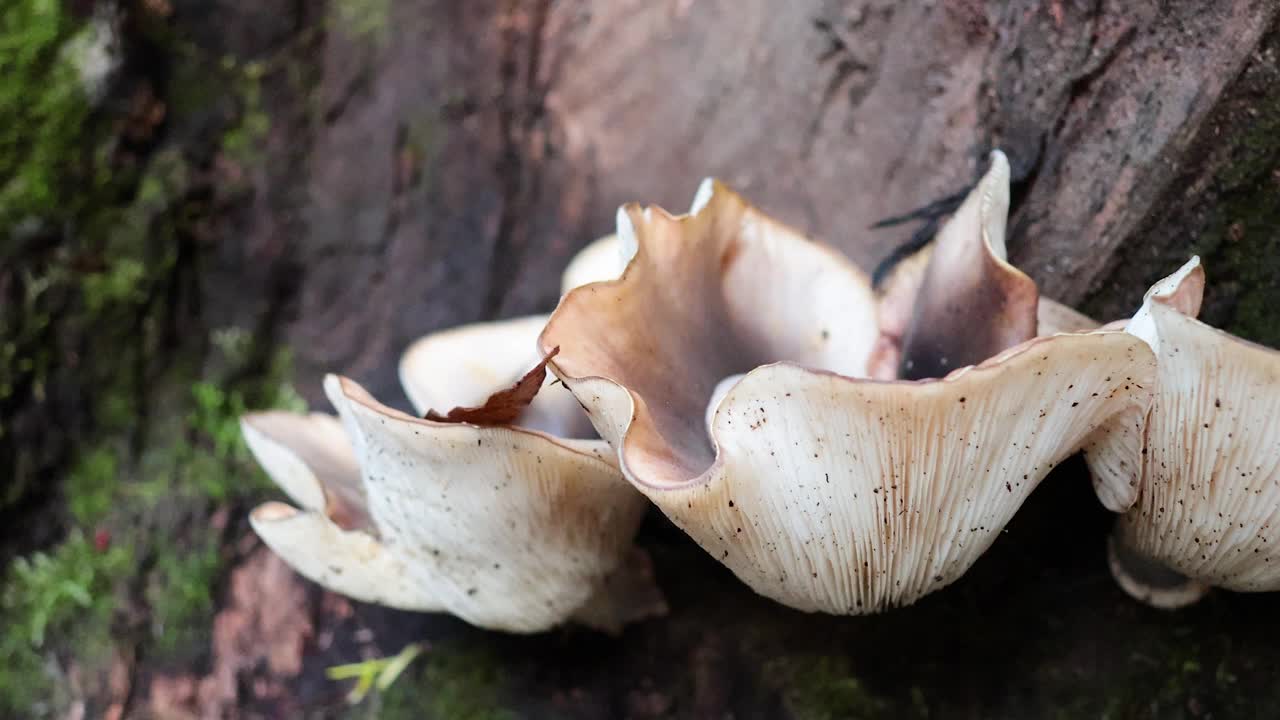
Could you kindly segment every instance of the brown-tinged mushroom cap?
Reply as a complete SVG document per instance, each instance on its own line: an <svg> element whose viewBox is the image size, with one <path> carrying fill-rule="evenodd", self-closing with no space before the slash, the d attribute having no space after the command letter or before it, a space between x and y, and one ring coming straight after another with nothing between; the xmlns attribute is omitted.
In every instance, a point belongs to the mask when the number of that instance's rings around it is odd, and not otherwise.
<svg viewBox="0 0 1280 720"><path fill-rule="evenodd" d="M1101 433L1135 432L1148 403L1155 363L1145 343L1123 333L1097 333L1037 339L933 383L859 381L878 337L873 296L866 278L841 257L764 216L719 184L709 184L690 215L674 217L659 209L625 208L639 248L620 280L581 286L564 297L540 339L543 348L561 347L551 366L586 407L597 430L617 449L624 474L694 539L758 592L798 609L860 614L907 603L954 580L973 563L1049 469ZM719 384L723 394L706 420L707 407ZM742 372L741 381L720 382Z"/></svg>
<svg viewBox="0 0 1280 720"><path fill-rule="evenodd" d="M1159 359L1156 395L1146 425L1143 443L1107 442L1087 457L1095 472L1126 472L1138 481L1140 491L1135 506L1117 520L1116 541L1125 550L1159 563L1201 585L1212 585L1240 591L1280 590L1280 449L1273 420L1280 411L1280 353L1242 340L1195 320L1205 283L1198 257L1194 259L1152 288L1126 330L1149 343ZM1133 595L1166 608L1188 603L1202 594L1173 586L1179 593L1155 592L1121 562L1117 576Z"/></svg>
<svg viewBox="0 0 1280 720"><path fill-rule="evenodd" d="M1035 336L1038 292L1034 281L1006 261L1005 232L1009 200L1009 164L1002 151L991 152L991 168L936 237L912 309L912 317L902 336L901 379L939 378L959 367L979 363L1001 351Z"/></svg>
<svg viewBox="0 0 1280 720"><path fill-rule="evenodd" d="M1006 225L1009 200L1009 165L1004 153L994 150L987 173L931 243L896 264L879 285L878 323L882 334L870 375L882 379L937 378L958 367L978 363L1005 349L1036 336L1097 329L1097 323L1081 313L1040 295L1033 280L1007 262Z"/></svg>

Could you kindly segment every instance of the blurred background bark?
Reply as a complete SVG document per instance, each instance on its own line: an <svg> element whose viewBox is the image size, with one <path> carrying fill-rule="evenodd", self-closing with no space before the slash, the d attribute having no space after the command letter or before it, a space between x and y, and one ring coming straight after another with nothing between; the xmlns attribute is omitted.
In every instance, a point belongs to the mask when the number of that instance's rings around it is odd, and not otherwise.
<svg viewBox="0 0 1280 720"><path fill-rule="evenodd" d="M1108 517L1092 503L1080 466L1055 473L970 577L910 610L864 620L802 616L754 597L657 517L644 530L673 611L612 641L576 631L529 639L494 638L451 621L353 607L289 576L256 547L242 516L267 490L239 445L235 417L248 406L324 404L318 379L329 370L349 375L392 404L406 405L394 377L399 351L429 330L553 308L563 263L590 239L610 231L617 205L634 200L683 211L702 176L717 175L771 213L838 247L868 271L913 229L868 230L875 220L929 203L971 183L994 147L1008 152L1018 177L1010 226L1010 255L1048 294L1106 319L1127 316L1149 284L1199 252L1210 277L1204 318L1250 339L1280 347L1280 246L1280 38L1276 1L1114 1L558 0L305 0L263 5L223 0L14 0L0 11L0 455L10 470L0 483L0 561L8 565L0 694L30 714L223 715L340 714L342 688L323 678L322 668L424 638L437 648L406 689L351 712L391 715L395 703L436 716L703 717L1108 717L1251 716L1280 702L1274 599L1224 596L1174 617L1137 609L1109 585L1101 555ZM275 622L259 607L280 596L302 624ZM68 576L93 598L58 594Z"/></svg>

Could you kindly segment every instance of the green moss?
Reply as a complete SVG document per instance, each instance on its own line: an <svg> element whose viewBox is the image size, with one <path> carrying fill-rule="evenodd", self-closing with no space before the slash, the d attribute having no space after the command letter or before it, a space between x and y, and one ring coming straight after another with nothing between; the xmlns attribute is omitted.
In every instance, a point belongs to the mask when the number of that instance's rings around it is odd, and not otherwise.
<svg viewBox="0 0 1280 720"><path fill-rule="evenodd" d="M7 313L0 313L0 336L5 339L0 348L0 401L10 398L24 380L32 379L38 394L44 384L48 369L52 364L53 354L48 346L40 341L49 334L52 324L52 315L46 302L51 289L61 284L59 273L55 270L44 272L22 269L14 278L21 291L19 300ZM0 436L6 429L0 424Z"/></svg>
<svg viewBox="0 0 1280 720"><path fill-rule="evenodd" d="M331 26L352 37L380 44L386 41L388 33L390 13L390 0L338 0L332 4Z"/></svg>
<svg viewBox="0 0 1280 720"><path fill-rule="evenodd" d="M263 370L234 382L222 378L243 375L257 354L248 335L225 330L212 344L218 351L215 364L226 372L181 386L190 371L179 364L151 390L151 411L186 418L186 423L159 423L148 433L140 456L131 458L123 442L104 440L81 454L64 485L68 514L79 528L100 528L112 537L111 546L101 551L77 528L53 551L18 560L0 588L6 630L0 637L0 716L9 708L26 716L67 683L47 673L60 664L46 662L46 654L56 651L72 655L86 677L102 671L113 639L110 614L128 582L139 586L151 620L142 639L149 653L165 662L184 661L206 650L218 585L227 565L221 553L221 531L206 520L214 507L248 503L267 492L268 482L244 448L237 417L251 407L298 407L299 399L286 380L291 369L287 354L276 352ZM127 394L111 395L117 414L136 420L138 413Z"/></svg>
<svg viewBox="0 0 1280 720"><path fill-rule="evenodd" d="M111 618L116 606L115 586L129 571L132 561L131 549L117 543L101 548L78 531L73 531L63 543L49 553L38 553L13 561L0 592L0 605L6 626L0 637L0 708L6 716L50 715L55 709L47 700L56 683L48 674L44 657L51 648L73 646L84 663L100 661L110 647Z"/></svg>
<svg viewBox="0 0 1280 720"><path fill-rule="evenodd" d="M438 648L429 652L420 670L400 679L378 698L372 708L372 716L382 720L426 719L431 720L510 720L518 716L502 704L504 685L498 661L486 652L476 649Z"/></svg>
<svg viewBox="0 0 1280 720"><path fill-rule="evenodd" d="M114 503L119 489L117 452L111 448L103 446L94 448L84 453L75 467L67 477L65 488L71 515L82 526L92 526L109 513Z"/></svg>
<svg viewBox="0 0 1280 720"><path fill-rule="evenodd" d="M232 124L223 134L221 148L230 158L243 165L256 164L260 159L260 147L270 130L271 124L270 116L263 110L261 82L267 67L261 62L238 63L232 58L224 58L222 69L234 91L234 95L239 105L238 122Z"/></svg>
<svg viewBox="0 0 1280 720"><path fill-rule="evenodd" d="M192 385L193 409L188 416L188 422L192 429L201 434L210 444L214 457L223 460L231 460L245 457L245 448L239 428L239 419L247 410L242 394L234 389L226 390L208 381L201 381Z"/></svg>
<svg viewBox="0 0 1280 720"><path fill-rule="evenodd" d="M1280 189L1273 180L1270 188L1264 179L1255 186L1232 194L1215 212L1215 222L1198 248L1205 256L1206 267L1210 277L1208 292L1212 300L1215 288L1229 291L1235 298L1234 307L1227 317L1219 319L1221 326L1229 332L1270 347L1280 347L1280 316L1274 310L1280 303L1280 203L1274 201Z"/></svg>
<svg viewBox="0 0 1280 720"><path fill-rule="evenodd" d="M837 720L911 717L890 702L869 692L854 673L847 658L804 655L797 655L776 659L767 664L764 674L778 684L784 705L791 716L797 720ZM918 700L923 707L923 696Z"/></svg>
<svg viewBox="0 0 1280 720"><path fill-rule="evenodd" d="M0 11L0 226L12 237L17 229L65 213L63 188L68 184L66 161L77 153L89 108L77 72L61 50L77 31L77 24L67 15L60 0L10 0Z"/></svg>
<svg viewBox="0 0 1280 720"><path fill-rule="evenodd" d="M143 282L148 274L141 260L125 257L110 260L106 271L88 274L84 279L84 295L87 311L95 315L113 303L123 303L136 304L145 299Z"/></svg>
<svg viewBox="0 0 1280 720"><path fill-rule="evenodd" d="M148 603L153 646L158 655L167 659L194 650L203 652L203 640L207 633L214 609L214 589L224 568L218 538L214 533L203 536L203 544L177 551L172 545L161 544L157 546L156 562L148 578L145 596Z"/></svg>
<svg viewBox="0 0 1280 720"><path fill-rule="evenodd" d="M28 488L57 481L64 506L32 520L70 529L62 543L18 562L0 585L5 631L0 634L0 717L52 713L57 703L38 705L69 683L50 674L75 663L84 689L107 667L96 648L141 643L140 653L165 656L185 648L207 648L201 637L209 628L226 559L219 552L223 529L208 522L215 511L229 511L238 528L245 511L269 486L239 438L238 416L247 409L301 404L289 383L289 360L243 329L225 328L206 338L185 331L189 317L175 317L171 300L200 293L178 267L179 255L203 252L196 240L211 190L207 174L193 172L176 144L124 152L116 136L123 125L121 97L92 114L66 47L83 32L56 0L14 0L0 5L0 261L12 271L0 315L0 440L6 439L5 412L41 406L47 384L63 383L71 392L93 398L84 410L82 451L57 469L26 461L23 447L0 495L0 508L23 497ZM169 111L164 133L187 134L198 112L200 132L223 133L222 152L240 162L254 157L271 124L262 104L263 63L220 63L179 38L151 38L179 58L163 96ZM117 597L146 601L150 625L110 623ZM113 541L103 553L84 537L99 530ZM41 644L30 643L30 628L45 628ZM235 104L220 103L230 85Z"/></svg>
<svg viewBox="0 0 1280 720"><path fill-rule="evenodd" d="M1246 132L1236 138L1231 158L1217 178L1222 188L1220 202L1214 211L1207 229L1194 248L1204 256L1209 280L1208 294L1211 301L1216 287L1226 288L1235 298L1234 309L1224 317L1214 319L1230 332L1271 347L1280 347L1280 317L1274 310L1280 303L1280 203L1276 199L1280 194L1280 93L1273 92L1252 109Z"/></svg>

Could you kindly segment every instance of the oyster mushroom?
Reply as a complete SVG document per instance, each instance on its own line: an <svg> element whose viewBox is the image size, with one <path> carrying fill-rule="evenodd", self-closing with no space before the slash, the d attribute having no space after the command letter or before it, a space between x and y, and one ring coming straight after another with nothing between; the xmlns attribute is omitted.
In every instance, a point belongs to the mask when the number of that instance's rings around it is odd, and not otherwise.
<svg viewBox="0 0 1280 720"><path fill-rule="evenodd" d="M590 426L575 419L583 413L570 394L556 387L514 401L528 404L515 425L476 425L515 395L528 396L528 383L542 384L546 369L531 356L545 316L471 326L428 336L406 353L400 371L409 396L419 409L480 403L483 409L457 409L470 423L421 419L381 405L352 380L330 375L324 387L342 422L328 415L253 414L241 420L247 443L265 469L301 508L272 501L252 512L251 523L263 540L301 574L346 596L403 609L449 612L477 626L514 632L537 632L572 619L612 631L623 623L664 609L644 558L631 542L648 503L621 477L607 445L600 440L567 438L577 428L590 433ZM536 367L506 393L489 394L532 366Z"/></svg>
<svg viewBox="0 0 1280 720"><path fill-rule="evenodd" d="M1095 472L1124 473L1138 481L1139 493L1134 507L1119 517L1111 541L1110 566L1119 585L1133 597L1158 607L1173 608L1195 603L1212 585L1238 591L1280 591L1280 454L1271 420L1280 410L1280 353L1237 338L1197 320L1204 286L1204 272L1197 257L1147 291L1141 310L1127 323L1127 331L1149 343L1159 360L1156 393L1140 443L1108 440L1086 455Z"/></svg>
<svg viewBox="0 0 1280 720"><path fill-rule="evenodd" d="M1115 436L1135 431L1148 403L1155 362L1144 342L1120 332L1061 335L1033 340L1035 312L1023 283L1002 303L1010 312L992 315L976 304L951 312L944 289L971 285L962 298L982 297L983 254L965 246L1002 241L1008 189L1006 163L996 154L992 170L940 235L936 257L959 258L922 281L940 301L911 314L921 336L943 341L914 354L932 364L980 353L982 362L928 382L867 380L869 366L885 355L876 297L867 278L837 253L772 220L717 182L703 183L690 215L672 216L657 208L624 207L619 235L636 237L636 253L620 279L581 286L564 297L540 338L544 351L560 347L550 366L587 409L595 428L616 449L623 474L701 546L759 593L801 610L858 615L906 604L955 580L983 553L1033 488L1058 463L1105 431ZM1133 490L1101 487L1104 500L1118 509ZM939 310L970 333L934 332ZM908 356L917 351L909 341L895 350ZM1017 320L1017 328L990 327Z"/></svg>

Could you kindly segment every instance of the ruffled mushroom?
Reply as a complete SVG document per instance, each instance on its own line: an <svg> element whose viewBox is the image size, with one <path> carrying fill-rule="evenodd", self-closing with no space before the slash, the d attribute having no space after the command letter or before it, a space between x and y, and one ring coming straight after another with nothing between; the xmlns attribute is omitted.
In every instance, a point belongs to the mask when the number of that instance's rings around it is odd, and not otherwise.
<svg viewBox="0 0 1280 720"><path fill-rule="evenodd" d="M607 630L664 608L646 563L631 542L648 503L621 477L605 442L566 436L591 430L573 396L559 388L543 388L520 416L518 425L481 426L474 408L461 411L470 422L426 420L381 405L352 380L329 375L324 386L342 421L326 415L255 414L241 421L248 444L265 469L302 509L275 502L256 508L251 523L266 543L301 574L346 596L402 609L449 612L477 626L514 632L537 632L573 619ZM534 341L547 318L531 318L476 325L427 336L404 355L400 372L410 398L420 410L479 404L489 411L497 405L492 389L510 384L536 363ZM512 387L520 395L533 372Z"/></svg>
<svg viewBox="0 0 1280 720"><path fill-rule="evenodd" d="M1156 393L1140 443L1109 440L1086 456L1095 472L1125 473L1139 483L1137 503L1119 518L1111 542L1111 569L1121 587L1133 597L1158 607L1173 608L1196 602L1212 585L1238 591L1280 591L1280 448L1275 437L1273 420L1280 411L1280 353L1237 338L1198 321L1205 276L1197 257L1150 289L1139 312L1128 322L1127 331L1149 343L1159 360Z"/></svg>
<svg viewBox="0 0 1280 720"><path fill-rule="evenodd" d="M1135 431L1148 403L1155 362L1146 344L1119 331L1035 338L1034 287L990 277L1008 274L980 246L1003 243L1008 168L998 153L987 176L944 230L933 253L938 269L922 264L921 302L907 306L901 328L880 325L877 298L867 278L839 254L770 219L714 180L702 185L690 214L674 217L659 209L627 206L620 215L620 235L636 237L636 253L620 279L583 286L565 295L541 337L542 350L561 349L550 365L588 411L596 430L616 448L624 475L692 538L757 592L798 609L855 615L906 604L957 579L981 554L1048 470L1104 432L1117 436ZM878 362L893 377L902 362L885 362L886 347L921 370L982 361L928 382L868 380L869 367ZM1126 486L1099 489L1105 501L1119 510L1134 491Z"/></svg>
<svg viewBox="0 0 1280 720"><path fill-rule="evenodd" d="M877 320L881 335L869 369L873 377L911 379L939 377L958 367L979 363L1004 349L1036 336L1096 329L1099 324L1068 306L1040 296L1034 280L1008 262L1005 234L1009 197L1008 193L1009 165L1003 153L995 151L986 175L932 242L890 267L876 287L879 296ZM976 311L986 316L982 323L971 322Z"/></svg>

